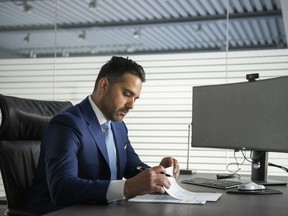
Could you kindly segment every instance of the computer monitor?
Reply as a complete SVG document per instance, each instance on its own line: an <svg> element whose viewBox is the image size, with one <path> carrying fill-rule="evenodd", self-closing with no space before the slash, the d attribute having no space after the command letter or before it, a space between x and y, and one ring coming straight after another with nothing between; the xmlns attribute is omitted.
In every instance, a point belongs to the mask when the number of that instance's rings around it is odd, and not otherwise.
<svg viewBox="0 0 288 216"><path fill-rule="evenodd" d="M192 136L192 147L233 149L236 150L251 150L251 157L252 161L251 168L251 180L265 185L270 185L279 184L276 182L270 182L267 180L268 160L268 152L288 152L288 76L283 77L260 80L253 82L245 82L217 85L201 86L193 87Z"/></svg>

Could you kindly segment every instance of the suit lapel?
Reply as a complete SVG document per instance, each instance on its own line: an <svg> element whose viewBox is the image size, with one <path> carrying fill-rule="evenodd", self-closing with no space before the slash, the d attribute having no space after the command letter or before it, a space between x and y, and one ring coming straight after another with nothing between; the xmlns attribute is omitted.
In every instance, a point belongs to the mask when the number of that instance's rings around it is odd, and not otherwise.
<svg viewBox="0 0 288 216"><path fill-rule="evenodd" d="M108 165L109 165L108 153L107 150L105 142L105 136L100 125L99 126L99 122L98 125L92 124L89 125L88 128L92 137L94 138L96 144L100 150Z"/></svg>
<svg viewBox="0 0 288 216"><path fill-rule="evenodd" d="M88 97L85 99L84 99L80 105L82 113L87 124L89 131L95 142L101 152L107 163L109 166L109 162L107 150L105 143L105 136L100 125L96 116L93 110L89 101Z"/></svg>

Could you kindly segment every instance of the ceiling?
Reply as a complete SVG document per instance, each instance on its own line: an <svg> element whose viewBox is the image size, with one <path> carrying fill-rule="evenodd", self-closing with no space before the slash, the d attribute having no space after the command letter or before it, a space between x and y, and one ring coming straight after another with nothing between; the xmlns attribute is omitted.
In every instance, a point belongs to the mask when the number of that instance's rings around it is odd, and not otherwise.
<svg viewBox="0 0 288 216"><path fill-rule="evenodd" d="M0 58L52 57L56 55L65 57L74 56L107 55L132 53L139 54L187 52L200 52L234 50L277 49L287 48L288 34L288 0L282 0L142 0L8 0L0 0Z"/></svg>

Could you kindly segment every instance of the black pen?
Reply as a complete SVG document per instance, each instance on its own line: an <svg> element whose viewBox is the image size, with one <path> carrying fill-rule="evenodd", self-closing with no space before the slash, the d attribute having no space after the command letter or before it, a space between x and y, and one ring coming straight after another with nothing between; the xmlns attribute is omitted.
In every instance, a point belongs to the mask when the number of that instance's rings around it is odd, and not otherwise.
<svg viewBox="0 0 288 216"><path fill-rule="evenodd" d="M135 168L140 171L145 171L143 170L148 169L146 167L138 166ZM173 177L169 174L165 174L165 176L169 177ZM163 174L165 173L160 173Z"/></svg>

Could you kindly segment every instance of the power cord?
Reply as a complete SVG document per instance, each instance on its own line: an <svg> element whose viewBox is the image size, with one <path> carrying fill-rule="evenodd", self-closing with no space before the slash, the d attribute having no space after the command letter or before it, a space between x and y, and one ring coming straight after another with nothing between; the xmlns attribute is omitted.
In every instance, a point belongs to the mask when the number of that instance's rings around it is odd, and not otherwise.
<svg viewBox="0 0 288 216"><path fill-rule="evenodd" d="M271 166L279 168L287 172L288 172L288 168L284 167L283 166L274 164L270 162L268 162L268 166ZM252 163L252 161L247 158L246 155L242 149L241 152L244 158L244 160L249 161L247 162ZM250 150L250 158L251 156L252 150L251 152ZM261 155L260 153L259 158Z"/></svg>
<svg viewBox="0 0 288 216"><path fill-rule="evenodd" d="M227 171L231 173L232 174L226 175L227 177L225 178L232 178L234 177L240 179L241 177L241 175L237 173L242 169L239 166L244 164L245 160L245 157L244 160L240 163L239 163L237 158L236 156L236 152L237 152L235 149L234 154L234 158L235 162L227 164L226 169ZM236 165L237 166L237 170L233 171L228 168L233 165Z"/></svg>
<svg viewBox="0 0 288 216"><path fill-rule="evenodd" d="M235 149L234 154L234 160L237 162L234 162L227 164L226 169L230 174L217 174L217 179L223 179L237 177L235 178L241 179L241 175L237 173L237 172L241 170L241 168L239 166L244 164L245 161L252 163L252 159L251 161L246 155L246 151L244 150L240 150L241 153L243 157L243 161L240 163L239 164L238 160L236 156L236 152L237 152ZM288 168L287 168L283 166L274 164L270 162L268 162L268 166L271 166L279 168L283 170L288 173ZM237 170L233 171L228 168L233 165L235 165L237 166ZM252 151L250 151L250 156L249 156L251 159L251 155ZM261 155L260 153L259 158Z"/></svg>
<svg viewBox="0 0 288 216"><path fill-rule="evenodd" d="M268 162L268 166L271 166L279 168L287 172L288 174L288 168L284 167L280 165L278 165Z"/></svg>

